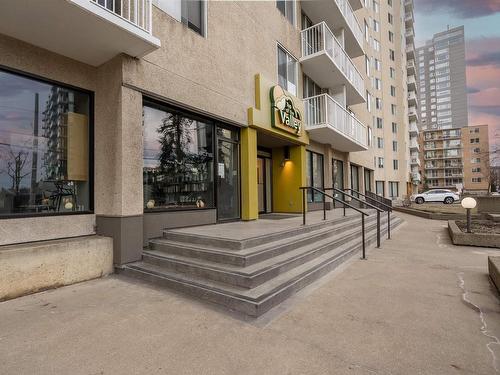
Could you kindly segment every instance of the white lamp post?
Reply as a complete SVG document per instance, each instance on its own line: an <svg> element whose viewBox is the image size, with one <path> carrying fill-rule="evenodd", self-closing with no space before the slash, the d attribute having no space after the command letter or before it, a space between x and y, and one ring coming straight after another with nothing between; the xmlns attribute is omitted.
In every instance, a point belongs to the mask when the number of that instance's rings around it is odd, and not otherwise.
<svg viewBox="0 0 500 375"><path fill-rule="evenodd" d="M471 233L471 209L475 208L477 203L475 199L471 197L465 197L461 202L462 207L466 209L467 211L467 233Z"/></svg>

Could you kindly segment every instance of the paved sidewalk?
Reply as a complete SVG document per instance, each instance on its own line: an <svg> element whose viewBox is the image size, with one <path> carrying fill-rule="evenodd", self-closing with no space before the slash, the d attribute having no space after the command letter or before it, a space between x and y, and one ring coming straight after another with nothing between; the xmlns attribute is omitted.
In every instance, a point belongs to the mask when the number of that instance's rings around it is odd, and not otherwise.
<svg viewBox="0 0 500 375"><path fill-rule="evenodd" d="M500 304L487 279L487 256L499 251L478 248L456 247L450 244L444 223L398 214L407 221L380 250L372 249L366 262L356 258L326 278L306 289L277 309L254 321L226 313L216 307L136 281L114 276L0 303L0 374L217 374L434 374L494 374L500 365Z"/></svg>

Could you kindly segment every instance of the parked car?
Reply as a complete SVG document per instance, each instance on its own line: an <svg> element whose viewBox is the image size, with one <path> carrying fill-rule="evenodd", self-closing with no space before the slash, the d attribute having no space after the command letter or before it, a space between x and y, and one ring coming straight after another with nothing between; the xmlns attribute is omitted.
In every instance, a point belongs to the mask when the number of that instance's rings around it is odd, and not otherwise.
<svg viewBox="0 0 500 375"><path fill-rule="evenodd" d="M433 189L422 193L413 195L411 196L411 200L418 204L421 204L425 202L442 202L446 204L451 204L455 202L460 200L460 196L457 193L450 190L442 189Z"/></svg>

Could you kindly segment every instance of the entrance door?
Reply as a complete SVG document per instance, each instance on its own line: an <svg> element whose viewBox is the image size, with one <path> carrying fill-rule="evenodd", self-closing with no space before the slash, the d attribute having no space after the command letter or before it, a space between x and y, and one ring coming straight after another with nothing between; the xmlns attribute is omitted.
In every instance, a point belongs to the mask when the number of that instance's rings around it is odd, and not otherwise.
<svg viewBox="0 0 500 375"><path fill-rule="evenodd" d="M217 210L218 220L232 220L240 218L240 197L239 174L239 145L237 139L237 133L219 127L217 132L218 138L218 147L217 180Z"/></svg>
<svg viewBox="0 0 500 375"><path fill-rule="evenodd" d="M258 209L259 213L266 213L266 200L267 202L266 195L266 159L258 156L257 163L257 173L258 195Z"/></svg>
<svg viewBox="0 0 500 375"><path fill-rule="evenodd" d="M359 191L359 167L351 164L351 188L354 190ZM356 192L352 195L357 196Z"/></svg>

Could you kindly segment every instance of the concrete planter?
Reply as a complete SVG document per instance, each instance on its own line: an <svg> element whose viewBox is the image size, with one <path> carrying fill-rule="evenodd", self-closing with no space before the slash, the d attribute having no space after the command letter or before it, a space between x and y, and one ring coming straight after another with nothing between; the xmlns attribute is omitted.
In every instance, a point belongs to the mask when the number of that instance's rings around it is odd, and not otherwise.
<svg viewBox="0 0 500 375"><path fill-rule="evenodd" d="M488 269L490 278L493 283L498 291L500 292L500 257L494 256L495 257L489 256L488 259Z"/></svg>
<svg viewBox="0 0 500 375"><path fill-rule="evenodd" d="M451 220L448 223L448 228L449 232L452 242L456 245L474 246L483 247L487 247L500 248L500 235L496 234L472 233L468 233L462 232L460 228L457 225L455 221Z"/></svg>

